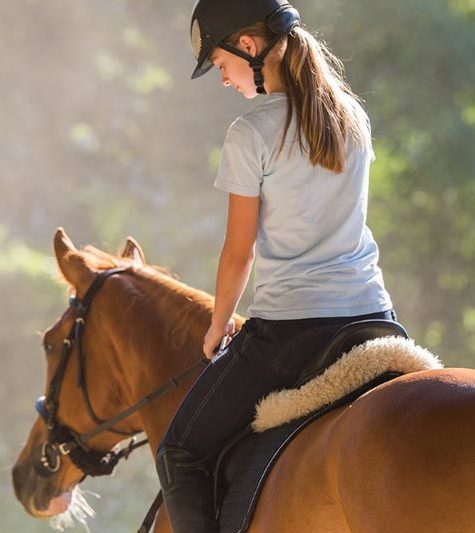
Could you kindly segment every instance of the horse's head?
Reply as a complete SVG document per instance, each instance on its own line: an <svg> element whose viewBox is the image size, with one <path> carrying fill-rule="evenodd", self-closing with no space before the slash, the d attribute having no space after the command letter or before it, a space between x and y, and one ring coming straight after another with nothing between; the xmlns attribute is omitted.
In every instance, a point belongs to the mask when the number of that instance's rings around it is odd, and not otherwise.
<svg viewBox="0 0 475 533"><path fill-rule="evenodd" d="M198 332L187 334L170 341L172 327L159 318L167 314L176 319L174 327L187 315L186 308L178 309L180 302L166 302L181 295L189 304L194 299L182 288L169 287L167 293L163 287L176 282L170 276L146 266L143 253L138 244L129 238L121 256L113 256L90 247L78 251L63 230L59 229L55 234L54 247L59 269L70 288L71 296L70 305L58 321L44 333L43 343L47 365L45 396L37 401L38 416L13 470L13 481L17 497L29 513L37 517L55 516L68 509L74 487L88 474L99 475L112 470L110 451L128 435L147 429L143 409L97 434L92 434L100 423L125 410L139 398L189 362L186 357L179 364L178 349L196 352L196 339L202 337L204 325L209 317L211 299L203 293L198 320L194 320ZM168 415L152 424L163 430L168 420ZM176 407L179 397L167 405ZM154 278L154 274L163 278L163 284ZM166 351L170 359L158 356Z"/></svg>

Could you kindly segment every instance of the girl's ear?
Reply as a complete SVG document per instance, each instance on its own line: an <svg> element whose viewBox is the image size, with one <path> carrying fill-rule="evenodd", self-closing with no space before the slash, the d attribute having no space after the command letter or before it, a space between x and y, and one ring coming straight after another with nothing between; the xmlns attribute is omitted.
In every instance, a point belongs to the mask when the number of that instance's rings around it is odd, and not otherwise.
<svg viewBox="0 0 475 533"><path fill-rule="evenodd" d="M238 45L241 50L250 55L254 58L258 53L258 48L256 40L252 36L246 35L242 35L239 39Z"/></svg>
<svg viewBox="0 0 475 533"><path fill-rule="evenodd" d="M96 274L87 263L83 255L76 249L68 236L62 228L58 228L54 237L54 249L58 266L65 279L76 289L76 293L81 296L85 293L92 282Z"/></svg>

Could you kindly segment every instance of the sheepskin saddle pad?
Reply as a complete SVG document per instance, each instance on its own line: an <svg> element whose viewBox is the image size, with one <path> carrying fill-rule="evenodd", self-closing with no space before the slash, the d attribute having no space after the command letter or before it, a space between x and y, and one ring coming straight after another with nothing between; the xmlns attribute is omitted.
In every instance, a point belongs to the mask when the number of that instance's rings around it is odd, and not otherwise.
<svg viewBox="0 0 475 533"><path fill-rule="evenodd" d="M358 397L381 384L400 375L417 371L442 368L440 360L428 351L418 346L411 340L400 337L384 337L368 341L352 348L322 373L298 388L275 392L260 401L256 408L255 420L230 442L219 457L214 475L216 512L222 533L244 533L248 529L263 485L274 464L293 438L312 422L332 410L355 401Z"/></svg>

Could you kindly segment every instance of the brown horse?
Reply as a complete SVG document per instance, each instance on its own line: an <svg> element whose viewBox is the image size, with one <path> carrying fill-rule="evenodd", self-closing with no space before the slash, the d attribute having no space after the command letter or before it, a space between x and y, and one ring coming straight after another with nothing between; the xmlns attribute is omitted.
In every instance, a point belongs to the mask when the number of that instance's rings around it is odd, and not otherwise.
<svg viewBox="0 0 475 533"><path fill-rule="evenodd" d="M289 446L279 459L267 480L250 528L251 533L344 532L361 533L458 533L475 531L475 370L446 369L416 373L400 377L369 392L350 405L329 413L306 428ZM84 350L87 362L85 374L91 402L98 417L105 419L126 408L200 358L203 335L209 324L213 303L212 297L178 281L161 269L146 265L140 247L130 238L121 258L90 248L77 251L63 230L57 230L54 245L59 268L74 292L81 298L101 271L119 266L128 267L127 272L109 277L97 295L88 315L84 336ZM74 466L67 455L62 456L57 471L47 477L38 475L34 465L36 449L48 439L44 419L38 417L13 470L14 487L18 498L30 514L38 517L53 516L67 509L73 488L83 479L83 472ZM154 453L177 406L191 384L192 378L159 400L120 422L116 427L127 432L145 430ZM77 386L77 360L73 356L66 367L59 395L57 419L81 434L96 427L84 407L84 401ZM43 336L47 359L47 394L58 366L63 343L73 324L77 311L71 307ZM88 442L92 449L106 452L125 437L105 431ZM171 532L166 513L163 509L156 520L155 532Z"/></svg>

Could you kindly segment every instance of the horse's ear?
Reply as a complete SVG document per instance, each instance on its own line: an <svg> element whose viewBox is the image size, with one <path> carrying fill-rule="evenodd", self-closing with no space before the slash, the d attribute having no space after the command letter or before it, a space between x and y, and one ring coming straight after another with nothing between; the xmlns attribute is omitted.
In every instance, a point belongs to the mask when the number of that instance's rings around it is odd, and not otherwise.
<svg viewBox="0 0 475 533"><path fill-rule="evenodd" d="M57 228L54 238L54 249L59 269L66 280L73 285L78 293L84 293L87 289L94 278L95 274L88 264L83 256L75 247L71 240L65 232L63 228Z"/></svg>
<svg viewBox="0 0 475 533"><path fill-rule="evenodd" d="M136 264L141 265L145 265L145 258L144 253L141 247L136 240L129 236L126 241L126 243L120 255L121 257L128 258L132 259Z"/></svg>

